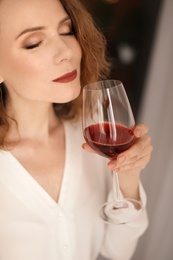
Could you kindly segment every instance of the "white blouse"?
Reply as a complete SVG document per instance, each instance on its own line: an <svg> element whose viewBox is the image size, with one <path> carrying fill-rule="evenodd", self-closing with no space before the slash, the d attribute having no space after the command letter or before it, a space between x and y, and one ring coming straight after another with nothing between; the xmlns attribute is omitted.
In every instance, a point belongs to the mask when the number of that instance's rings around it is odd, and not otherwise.
<svg viewBox="0 0 173 260"><path fill-rule="evenodd" d="M95 260L100 253L111 259L120 260L129 260L135 249L138 238L142 235L148 225L146 212L136 220L128 224L118 226L106 225L99 217L98 211L101 205L107 200L111 178L110 172L106 166L107 160L98 155L90 154L81 149L83 138L81 130L81 125L75 125L65 122L66 147L66 160L59 200L57 204L49 195L32 177L10 152L6 151L0 151L0 260ZM141 187L141 199L145 205L146 199L143 189Z"/></svg>

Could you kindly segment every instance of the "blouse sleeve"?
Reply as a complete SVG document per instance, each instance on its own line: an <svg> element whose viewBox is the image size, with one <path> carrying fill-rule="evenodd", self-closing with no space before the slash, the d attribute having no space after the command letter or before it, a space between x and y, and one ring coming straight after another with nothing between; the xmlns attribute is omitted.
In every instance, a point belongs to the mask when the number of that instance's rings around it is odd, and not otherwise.
<svg viewBox="0 0 173 260"><path fill-rule="evenodd" d="M144 207L144 210L142 214L135 220L126 224L117 225L105 224L105 235L104 242L102 248L101 254L106 257L113 260L129 260L132 256L136 248L139 237L143 234L148 226L148 218L146 210L146 195L144 190L141 184L140 185L140 195L141 201ZM109 200L111 196L110 194L109 198Z"/></svg>

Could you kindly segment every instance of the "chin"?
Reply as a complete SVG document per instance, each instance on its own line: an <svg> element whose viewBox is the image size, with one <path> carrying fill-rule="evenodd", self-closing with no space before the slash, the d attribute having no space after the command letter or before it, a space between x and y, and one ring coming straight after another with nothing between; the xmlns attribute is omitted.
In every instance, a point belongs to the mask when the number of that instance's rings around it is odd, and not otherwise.
<svg viewBox="0 0 173 260"><path fill-rule="evenodd" d="M66 93L64 90L64 96L60 97L62 98L59 97L55 98L54 96L54 100L51 102L56 103L67 103L74 100L78 97L80 93L80 89L74 93L74 90L73 93Z"/></svg>

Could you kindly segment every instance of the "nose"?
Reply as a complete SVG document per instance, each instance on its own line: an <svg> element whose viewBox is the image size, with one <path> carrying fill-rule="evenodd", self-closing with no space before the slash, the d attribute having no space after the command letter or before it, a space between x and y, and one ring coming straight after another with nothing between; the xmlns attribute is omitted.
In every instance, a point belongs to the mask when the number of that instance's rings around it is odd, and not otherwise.
<svg viewBox="0 0 173 260"><path fill-rule="evenodd" d="M67 40L65 39L60 36L58 36L58 39L57 37L54 43L55 47L55 52L53 58L54 63L57 64L66 60L70 60L72 58L73 54L72 46L71 46L69 42L65 41Z"/></svg>

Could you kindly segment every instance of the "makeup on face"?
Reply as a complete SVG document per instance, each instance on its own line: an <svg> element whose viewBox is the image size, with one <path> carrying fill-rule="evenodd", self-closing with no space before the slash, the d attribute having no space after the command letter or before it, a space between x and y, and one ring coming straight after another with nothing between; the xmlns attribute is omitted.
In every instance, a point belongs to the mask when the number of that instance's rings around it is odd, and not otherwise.
<svg viewBox="0 0 173 260"><path fill-rule="evenodd" d="M76 98L80 91L80 78L81 48L73 32L73 25L70 18L59 1L55 0L25 0L25 5L22 0L8 0L2 2L1 9L4 15L0 17L0 23L2 27L0 38L1 43L0 56L0 66L9 92L15 92L18 97L24 99L60 103L68 102Z"/></svg>
<svg viewBox="0 0 173 260"><path fill-rule="evenodd" d="M60 77L58 77L58 78L53 80L53 82L66 83L73 81L77 76L77 70L74 70L70 72L65 74Z"/></svg>

